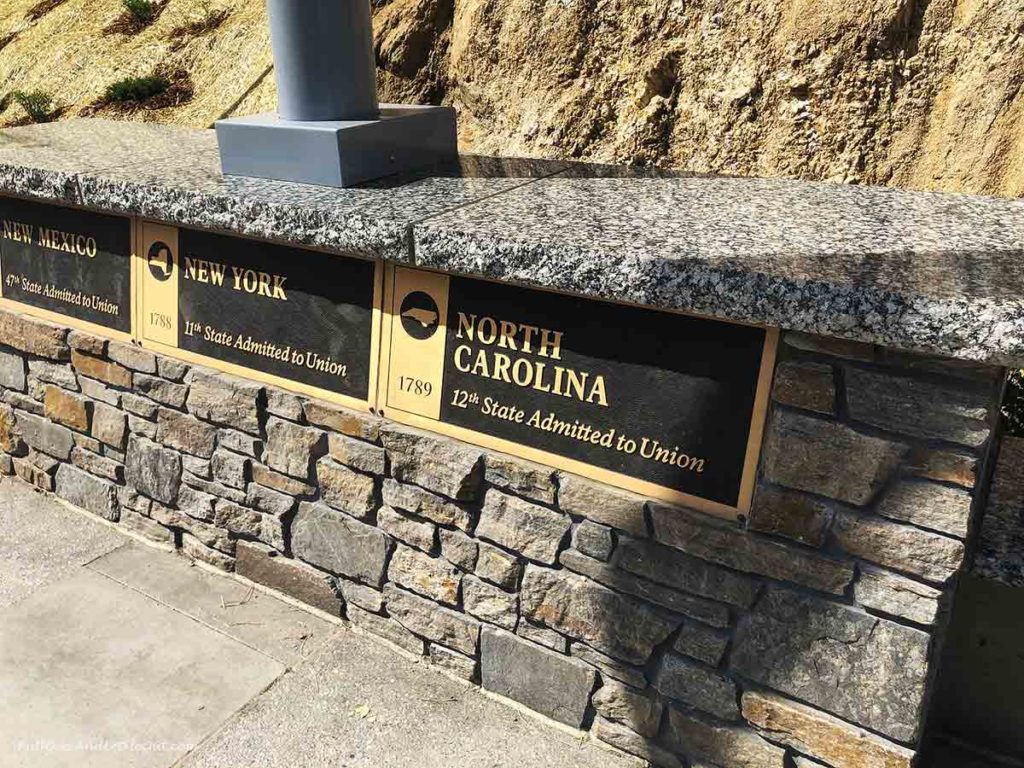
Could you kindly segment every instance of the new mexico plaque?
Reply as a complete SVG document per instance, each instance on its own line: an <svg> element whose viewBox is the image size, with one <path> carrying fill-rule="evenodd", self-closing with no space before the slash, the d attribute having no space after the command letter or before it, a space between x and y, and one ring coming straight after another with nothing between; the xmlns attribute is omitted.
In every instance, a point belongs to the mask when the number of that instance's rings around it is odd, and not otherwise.
<svg viewBox="0 0 1024 768"><path fill-rule="evenodd" d="M689 504L717 514L732 516L748 512L777 335L766 329L405 268L395 268L389 304L389 367L379 404L389 418L440 431L670 501Z"/></svg>
<svg viewBox="0 0 1024 768"><path fill-rule="evenodd" d="M246 239L144 222L139 256L142 291L141 332L144 345L168 348L216 366L259 377L351 405L366 407L376 383L376 328L379 322L380 281L376 262Z"/></svg>
<svg viewBox="0 0 1024 768"><path fill-rule="evenodd" d="M131 281L132 221L127 218L13 199L0 199L0 271L2 275L0 297L23 305L126 334L132 331Z"/></svg>

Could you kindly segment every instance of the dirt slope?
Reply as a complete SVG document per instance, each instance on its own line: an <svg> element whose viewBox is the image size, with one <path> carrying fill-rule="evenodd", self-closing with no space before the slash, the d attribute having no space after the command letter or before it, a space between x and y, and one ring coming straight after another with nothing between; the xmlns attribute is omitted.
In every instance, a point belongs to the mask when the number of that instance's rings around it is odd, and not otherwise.
<svg viewBox="0 0 1024 768"><path fill-rule="evenodd" d="M734 174L784 176L1017 196L1024 194L1024 0L429 0L374 0L381 96L386 100L444 103L458 107L463 150L487 153L580 158ZM0 94L39 87L52 93L68 117L93 109L110 81L160 68L187 73L193 97L182 104L141 110L125 117L205 126L226 112L242 113L273 109L275 97L262 0L171 0L154 25L135 35L103 34L120 12L119 0L65 0L33 22L25 15L39 0L5 0L0 6L0 38L17 33L0 51ZM178 49L168 35L180 25L203 18L212 8L230 11L216 30L186 36ZM12 104L0 116L6 123L22 118L21 108Z"/></svg>

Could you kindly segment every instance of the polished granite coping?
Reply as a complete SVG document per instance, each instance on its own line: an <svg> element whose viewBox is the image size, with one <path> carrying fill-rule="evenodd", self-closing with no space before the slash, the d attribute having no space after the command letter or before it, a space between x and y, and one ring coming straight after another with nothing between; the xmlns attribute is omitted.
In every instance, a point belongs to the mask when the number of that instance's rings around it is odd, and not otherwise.
<svg viewBox="0 0 1024 768"><path fill-rule="evenodd" d="M708 177L563 162L466 156L454 164L345 190L221 175L214 132L137 123L76 120L0 131L0 191L25 196L389 260L591 296L869 342L897 348L1004 365L1024 365L1024 201L784 180Z"/></svg>

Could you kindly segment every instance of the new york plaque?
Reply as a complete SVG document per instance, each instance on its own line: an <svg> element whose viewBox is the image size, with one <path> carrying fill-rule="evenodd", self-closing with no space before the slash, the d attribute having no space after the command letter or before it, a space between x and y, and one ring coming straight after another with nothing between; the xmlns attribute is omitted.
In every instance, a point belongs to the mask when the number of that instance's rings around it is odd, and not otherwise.
<svg viewBox="0 0 1024 768"><path fill-rule="evenodd" d="M261 377L351 405L367 406L376 381L375 328L378 321L379 277L376 262L242 238L144 222L139 259L143 295L140 330L145 344L173 348L217 367Z"/></svg>
<svg viewBox="0 0 1024 768"><path fill-rule="evenodd" d="M673 502L686 503L718 514L734 516L748 511L777 334L764 328L587 299L492 282L396 267L389 304L389 367L380 405L388 417L440 431Z"/></svg>
<svg viewBox="0 0 1024 768"><path fill-rule="evenodd" d="M0 201L0 294L3 298L33 308L127 334L132 330L131 303L131 269L132 221L127 218L3 197Z"/></svg>

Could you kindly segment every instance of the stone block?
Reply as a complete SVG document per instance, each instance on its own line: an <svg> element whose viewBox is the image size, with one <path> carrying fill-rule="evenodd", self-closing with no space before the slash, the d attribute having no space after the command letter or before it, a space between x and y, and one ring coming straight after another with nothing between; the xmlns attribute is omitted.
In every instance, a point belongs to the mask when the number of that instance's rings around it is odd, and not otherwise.
<svg viewBox="0 0 1024 768"><path fill-rule="evenodd" d="M97 356L105 356L107 349L108 340L81 331L71 330L68 336L68 344L74 349Z"/></svg>
<svg viewBox="0 0 1024 768"><path fill-rule="evenodd" d="M727 721L738 719L740 714L737 699L738 692L736 685L732 680L689 659L672 653L667 653L662 658L657 668L652 682L655 688L663 695Z"/></svg>
<svg viewBox="0 0 1024 768"><path fill-rule="evenodd" d="M120 406L122 393L120 391L112 389L102 383L95 380L83 377L79 383L82 394L89 398L106 404L115 407Z"/></svg>
<svg viewBox="0 0 1024 768"><path fill-rule="evenodd" d="M212 523L214 516L214 505L216 497L183 484L179 489L176 507L190 517Z"/></svg>
<svg viewBox="0 0 1024 768"><path fill-rule="evenodd" d="M887 518L911 523L919 527L949 534L962 539L967 537L972 501L970 492L933 483L921 482L901 482L887 490L877 508L877 514Z"/></svg>
<svg viewBox="0 0 1024 768"><path fill-rule="evenodd" d="M249 457L218 448L213 454L211 461L211 469L213 479L223 484L237 489L244 490L248 482L250 461Z"/></svg>
<svg viewBox="0 0 1024 768"><path fill-rule="evenodd" d="M39 382L53 384L60 387L74 391L79 391L79 385L73 369L66 363L56 363L48 360L30 359L28 363L28 378Z"/></svg>
<svg viewBox="0 0 1024 768"><path fill-rule="evenodd" d="M147 420L155 420L159 408L158 404L144 397L126 392L121 394L121 403L124 410L131 414ZM89 381L83 378L83 382Z"/></svg>
<svg viewBox="0 0 1024 768"><path fill-rule="evenodd" d="M438 532L441 545L442 556L465 571L473 571L476 566L479 552L477 542L461 531L441 528Z"/></svg>
<svg viewBox="0 0 1024 768"><path fill-rule="evenodd" d="M72 366L79 375L95 379L110 385L125 389L131 389L133 380L131 371L116 363L72 350L71 356Z"/></svg>
<svg viewBox="0 0 1024 768"><path fill-rule="evenodd" d="M320 401L308 400L303 403L303 410L306 420L311 424L330 430L371 442L378 442L383 421L378 417L330 405Z"/></svg>
<svg viewBox="0 0 1024 768"><path fill-rule="evenodd" d="M590 521L585 519L574 528L572 536L572 546L577 550L588 556L604 561L609 561L614 545L611 528Z"/></svg>
<svg viewBox="0 0 1024 768"><path fill-rule="evenodd" d="M159 503L155 503L151 506L150 515L152 519L166 526L183 530L189 533L206 548L211 548L232 556L232 569L234 556L236 549L236 542L226 530L218 528L203 521L191 517L179 510L168 508Z"/></svg>
<svg viewBox="0 0 1024 768"><path fill-rule="evenodd" d="M682 764L678 758L652 740L638 734L622 725L598 716L593 720L592 731L597 739L644 760L648 764L664 768L681 768Z"/></svg>
<svg viewBox="0 0 1024 768"><path fill-rule="evenodd" d="M568 640L562 635L552 630L525 620L520 620L516 628L516 633L521 637L563 654L568 652Z"/></svg>
<svg viewBox="0 0 1024 768"><path fill-rule="evenodd" d="M491 489L486 493L476 532L476 536L522 554L526 557L545 564L552 564L556 561L559 548L571 526L570 517L513 496Z"/></svg>
<svg viewBox="0 0 1024 768"><path fill-rule="evenodd" d="M484 688L518 702L557 721L577 729L582 725L596 676L591 668L569 657L552 652L518 638L514 635L494 628L484 627L481 634L481 680Z"/></svg>
<svg viewBox="0 0 1024 768"><path fill-rule="evenodd" d="M267 424L267 441L264 462L271 469L302 480L308 480L311 475L312 463L326 451L326 434L314 428L300 426L271 416Z"/></svg>
<svg viewBox="0 0 1024 768"><path fill-rule="evenodd" d="M844 425L791 412L776 411L764 448L763 464L765 479L770 482L861 506L871 501L893 473L908 450L904 444L859 433Z"/></svg>
<svg viewBox="0 0 1024 768"><path fill-rule="evenodd" d="M77 507L114 522L118 521L118 510L116 488L110 481L96 477L72 465L62 463L57 469L55 477L55 488L57 495Z"/></svg>
<svg viewBox="0 0 1024 768"><path fill-rule="evenodd" d="M845 376L848 409L851 418L887 430L900 432L918 437L941 439L975 448L981 447L990 434L989 418L998 398L992 387L960 382L939 383L850 367Z"/></svg>
<svg viewBox="0 0 1024 768"><path fill-rule="evenodd" d="M641 537L647 536L647 524L645 518L645 499L641 496L623 491L566 473L559 473L558 505L563 511L590 519L595 521Z"/></svg>
<svg viewBox="0 0 1024 768"><path fill-rule="evenodd" d="M192 487L215 496L227 499L238 504L246 504L250 498L247 494L236 489L229 488L218 483L202 479L183 471L182 478L183 482Z"/></svg>
<svg viewBox="0 0 1024 768"><path fill-rule="evenodd" d="M264 514L235 503L226 499L214 498L211 522L218 527L225 529L238 536L259 539L263 537L265 518Z"/></svg>
<svg viewBox="0 0 1024 768"><path fill-rule="evenodd" d="M65 360L69 354L67 339L68 332L66 328L60 327L28 316L5 311L0 314L0 337L5 345L30 354L51 359Z"/></svg>
<svg viewBox="0 0 1024 768"><path fill-rule="evenodd" d="M338 583L346 602L358 606L363 609L375 613L380 613L383 609L384 605L382 592L367 586L345 579L339 578Z"/></svg>
<svg viewBox="0 0 1024 768"><path fill-rule="evenodd" d="M970 489L974 487L977 479L978 459L974 456L924 447L913 447L907 458L906 471L912 475L941 482L952 483Z"/></svg>
<svg viewBox="0 0 1024 768"><path fill-rule="evenodd" d="M172 530L133 510L122 507L120 511L119 523L126 529L145 538L158 543L172 545L174 544L174 536Z"/></svg>
<svg viewBox="0 0 1024 768"><path fill-rule="evenodd" d="M833 368L829 365L819 363L787 361L779 364L776 368L775 379L772 392L773 399L780 404L830 415L835 412L836 393Z"/></svg>
<svg viewBox="0 0 1024 768"><path fill-rule="evenodd" d="M190 390L187 385L171 382L159 377L136 373L134 377L134 384L135 392L145 396L150 399L166 406L176 409L182 409L185 405Z"/></svg>
<svg viewBox="0 0 1024 768"><path fill-rule="evenodd" d="M679 634L673 644L673 648L676 652L698 660L712 667L718 667L725 653L729 640L729 634L724 631L693 622L687 622L681 629Z"/></svg>
<svg viewBox="0 0 1024 768"><path fill-rule="evenodd" d="M385 471L385 452L383 448L348 436L336 433L330 433L328 437L328 453L334 460L354 469L370 474L383 475Z"/></svg>
<svg viewBox="0 0 1024 768"><path fill-rule="evenodd" d="M112 342L108 343L107 355L111 360L140 373L156 374L157 370L156 355L134 344Z"/></svg>
<svg viewBox="0 0 1024 768"><path fill-rule="evenodd" d="M100 443L98 440L80 433L74 433L73 438L75 443L75 447L82 448L97 454L102 452L104 447Z"/></svg>
<svg viewBox="0 0 1024 768"><path fill-rule="evenodd" d="M575 574L527 565L520 593L522 615L534 622L545 625L586 643L609 655L631 663L642 664L649 658L655 646L661 643L677 627L677 622L639 602Z"/></svg>
<svg viewBox="0 0 1024 768"><path fill-rule="evenodd" d="M457 605L460 585L462 580L461 572L447 561L441 558L434 558L415 549L399 544L392 555L388 569L388 580L437 602L453 606Z"/></svg>
<svg viewBox="0 0 1024 768"><path fill-rule="evenodd" d="M944 582L953 576L962 563L964 556L964 545L959 541L944 536L875 517L868 517L846 512L838 513L830 533L835 544L854 556L938 583Z"/></svg>
<svg viewBox="0 0 1024 768"><path fill-rule="evenodd" d="M560 555L560 562L568 569L592 579L618 592L635 596L693 618L718 626L727 626L729 619L729 612L726 606L703 598L681 593L635 576L603 562L583 555L573 550L567 550Z"/></svg>
<svg viewBox="0 0 1024 768"><path fill-rule="evenodd" d="M94 475L116 482L122 482L124 474L123 465L111 459L96 454L80 447L76 446L72 450L70 459L73 465Z"/></svg>
<svg viewBox="0 0 1024 768"><path fill-rule="evenodd" d="M384 639L405 650L418 656L424 655L425 649L424 641L408 630L395 620L363 610L357 606L349 604L347 608L347 617L352 624L361 629Z"/></svg>
<svg viewBox="0 0 1024 768"><path fill-rule="evenodd" d="M862 563L859 567L860 576L854 587L854 597L856 601L869 609L905 619L919 624L930 625L934 623L939 607L940 591L919 582Z"/></svg>
<svg viewBox="0 0 1024 768"><path fill-rule="evenodd" d="M772 739L789 747L817 758L836 768L911 768L914 758L914 752L826 714L768 692L748 691L742 697L742 709L744 718L753 725L771 735Z"/></svg>
<svg viewBox="0 0 1024 768"><path fill-rule="evenodd" d="M751 530L783 537L815 547L823 546L832 516L830 507L819 499L783 489L770 486L761 486L756 493L751 511L749 526Z"/></svg>
<svg viewBox="0 0 1024 768"><path fill-rule="evenodd" d="M192 560L200 561L226 572L232 572L235 568L235 559L228 554L206 545L203 541L187 532L183 532L182 537L181 553Z"/></svg>
<svg viewBox="0 0 1024 768"><path fill-rule="evenodd" d="M482 578L506 589L516 589L521 569L518 559L512 554L484 542L477 542L478 554L475 569L475 573Z"/></svg>
<svg viewBox="0 0 1024 768"><path fill-rule="evenodd" d="M463 604L466 612L479 619L512 631L515 630L518 617L518 597L479 579L471 574L463 578Z"/></svg>
<svg viewBox="0 0 1024 768"><path fill-rule="evenodd" d="M386 533L407 544L428 553L432 553L435 548L436 534L436 527L432 522L418 520L403 514L386 505L377 512L377 526Z"/></svg>
<svg viewBox="0 0 1024 768"><path fill-rule="evenodd" d="M462 613L439 605L426 599L400 589L392 584L385 584L384 593L387 610L390 616L414 633L470 656L475 656L480 632L480 623Z"/></svg>
<svg viewBox="0 0 1024 768"><path fill-rule="evenodd" d="M315 607L335 616L341 616L343 603L335 591L332 579L326 574L296 560L288 558L261 544L239 540L236 552L236 573L253 581L284 593L301 602Z"/></svg>
<svg viewBox="0 0 1024 768"><path fill-rule="evenodd" d="M29 459L21 457L12 457L12 465L14 474L27 483L46 491L54 491L54 478L47 473L37 468Z"/></svg>
<svg viewBox="0 0 1024 768"><path fill-rule="evenodd" d="M477 664L476 659L457 652L435 643L429 643L428 654L430 662L437 667L461 679L468 681L474 681L476 677Z"/></svg>
<svg viewBox="0 0 1024 768"><path fill-rule="evenodd" d="M252 481L269 488L291 496L313 496L316 492L316 487L304 481L295 479L274 471L259 463L251 463L251 477Z"/></svg>
<svg viewBox="0 0 1024 768"><path fill-rule="evenodd" d="M72 433L68 428L53 423L39 416L23 412L16 411L16 428L26 443L33 448L58 459L68 460L74 444L74 439Z"/></svg>
<svg viewBox="0 0 1024 768"><path fill-rule="evenodd" d="M1 393L4 401L19 410L41 416L43 413L43 408L42 403L38 402L28 395L18 392L6 390Z"/></svg>
<svg viewBox="0 0 1024 768"><path fill-rule="evenodd" d="M250 483L243 498L246 505L278 518L285 516L295 508L295 499L287 495L261 486L255 483Z"/></svg>
<svg viewBox="0 0 1024 768"><path fill-rule="evenodd" d="M303 418L302 400L299 396L274 388L267 388L266 393L266 408L269 413L291 421L301 422Z"/></svg>
<svg viewBox="0 0 1024 768"><path fill-rule="evenodd" d="M917 738L927 674L929 637L927 633L865 614L851 608L782 589L771 589L750 614L740 620L729 665L738 674L895 739L909 743Z"/></svg>
<svg viewBox="0 0 1024 768"><path fill-rule="evenodd" d="M17 423L16 413L11 406L0 402L0 451L15 455L23 455L27 449L21 438Z"/></svg>
<svg viewBox="0 0 1024 768"><path fill-rule="evenodd" d="M316 463L316 471L322 499L331 506L359 519L367 519L377 507L374 479L367 475L353 471L347 467L325 456Z"/></svg>
<svg viewBox="0 0 1024 768"><path fill-rule="evenodd" d="M173 504L177 497L181 480L181 458L177 452L161 446L145 438L133 435L129 440L126 456L126 481L141 493L164 504Z"/></svg>
<svg viewBox="0 0 1024 768"><path fill-rule="evenodd" d="M69 427L80 432L87 432L89 428L90 412L89 402L81 396L52 385L48 385L45 390L44 399L44 415L52 421Z"/></svg>
<svg viewBox="0 0 1024 768"><path fill-rule="evenodd" d="M383 579L386 560L392 544L383 532L334 510L322 503L302 502L292 524L291 548L295 555L307 562L334 573L351 577L372 585L379 586Z"/></svg>
<svg viewBox="0 0 1024 768"><path fill-rule="evenodd" d="M695 557L744 572L755 573L833 594L842 594L852 580L854 573L852 563L832 559L800 548L764 538L717 521L699 519L696 515L680 509L653 504L651 511L656 540Z"/></svg>
<svg viewBox="0 0 1024 768"><path fill-rule="evenodd" d="M0 387L11 390L25 391L26 385L26 364L24 359L17 353L0 350Z"/></svg>
<svg viewBox="0 0 1024 768"><path fill-rule="evenodd" d="M190 385L187 400L187 409L201 419L252 434L259 434L260 429L258 405L263 389L260 385L223 374L203 372L193 369L186 379Z"/></svg>
<svg viewBox="0 0 1024 768"><path fill-rule="evenodd" d="M93 407L93 413L91 433L96 439L119 450L124 450L127 434L127 419L124 413L113 407L102 403L96 403Z"/></svg>
<svg viewBox="0 0 1024 768"><path fill-rule="evenodd" d="M638 689L644 689L648 684L648 680L642 668L623 662L605 655L585 644L578 642L570 642L570 655L595 667L605 676L619 681Z"/></svg>
<svg viewBox="0 0 1024 768"><path fill-rule="evenodd" d="M162 407L158 412L157 427L157 441L169 447L204 458L212 457L216 445L217 435L216 427L187 414Z"/></svg>
<svg viewBox="0 0 1024 768"><path fill-rule="evenodd" d="M416 486L397 482L390 478L385 478L382 487L382 496L384 504L442 525L455 526L465 531L469 529L472 523L472 517L466 508Z"/></svg>
<svg viewBox="0 0 1024 768"><path fill-rule="evenodd" d="M606 680L600 688L593 694L592 702L595 709L601 716L610 721L622 723L640 735L653 738L657 735L662 713L662 704L652 691L642 691L613 680Z"/></svg>
<svg viewBox="0 0 1024 768"><path fill-rule="evenodd" d="M220 429L218 433L218 445L223 448L258 459L262 456L264 445L259 438L231 429Z"/></svg>
<svg viewBox="0 0 1024 768"><path fill-rule="evenodd" d="M413 483L453 499L461 501L470 501L478 498L482 490L484 471L483 453L479 449L439 436L403 427L389 425L381 429L381 438L391 463L391 470L395 479L403 483Z"/></svg>
<svg viewBox="0 0 1024 768"><path fill-rule="evenodd" d="M158 374L162 377L172 381L178 382L182 381L190 370L189 366L185 363L165 356L161 356L157 360Z"/></svg>
<svg viewBox="0 0 1024 768"><path fill-rule="evenodd" d="M555 505L557 489L557 476L555 471L547 467L503 454L487 454L485 461L485 480L491 485L512 493L549 505Z"/></svg>
<svg viewBox="0 0 1024 768"><path fill-rule="evenodd" d="M675 751L697 756L714 764L731 768L785 768L785 751L764 739L747 726L721 724L673 707L669 707L666 739Z"/></svg>

